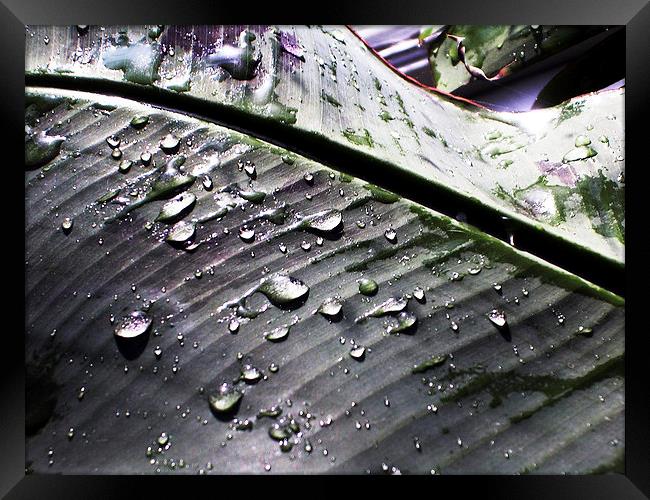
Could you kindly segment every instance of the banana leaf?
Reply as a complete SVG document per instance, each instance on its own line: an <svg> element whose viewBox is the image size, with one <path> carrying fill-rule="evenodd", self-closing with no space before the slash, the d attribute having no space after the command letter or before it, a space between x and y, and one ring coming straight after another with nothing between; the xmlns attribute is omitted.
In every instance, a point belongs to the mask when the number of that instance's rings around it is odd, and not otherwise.
<svg viewBox="0 0 650 500"><path fill-rule="evenodd" d="M364 44L346 28L322 26L298 27L231 26L227 27L131 27L91 27L81 33L76 27L28 27L26 62L27 82L31 84L92 89L100 84L107 92L158 98L182 108L191 105L211 119L247 117L265 138L292 137L291 144L279 144L322 161L312 146L355 152L357 158L374 160L378 168L400 172L410 184L431 186L431 201L451 195L477 212L494 213L519 223L557 243L579 249L622 269L624 258L624 188L623 89L579 96L556 107L522 113L494 112L420 88L403 79L371 54ZM344 163L335 167L349 172L355 168ZM300 144L310 144L304 152Z"/></svg>
<svg viewBox="0 0 650 500"><path fill-rule="evenodd" d="M141 474L306 473L596 473L622 469L624 447L623 299L482 232L379 187L259 139L200 119L123 98L60 89L26 88L26 272L27 470L39 472Z"/></svg>
<svg viewBox="0 0 650 500"><path fill-rule="evenodd" d="M444 34L430 43L430 59L435 85L443 90L455 91L471 82L472 76L464 65L459 53L457 42L445 35L461 36L465 52L465 63L483 71L487 77L504 77L518 73L523 69L546 59L579 43L607 32L608 26L554 26L532 25L453 25L447 27ZM436 27L422 28L421 39L426 38Z"/></svg>

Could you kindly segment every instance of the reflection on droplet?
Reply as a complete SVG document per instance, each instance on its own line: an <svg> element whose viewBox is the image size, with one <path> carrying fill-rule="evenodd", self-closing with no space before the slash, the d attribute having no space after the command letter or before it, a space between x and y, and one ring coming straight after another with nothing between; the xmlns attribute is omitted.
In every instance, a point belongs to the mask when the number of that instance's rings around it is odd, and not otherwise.
<svg viewBox="0 0 650 500"><path fill-rule="evenodd" d="M392 243L396 241L397 234L395 230L391 227L389 227L389 228L385 230L384 235L387 240Z"/></svg>
<svg viewBox="0 0 650 500"><path fill-rule="evenodd" d="M114 333L116 336L124 338L134 338L146 333L152 323L152 318L148 316L145 312L137 310L133 312L129 315L122 318Z"/></svg>
<svg viewBox="0 0 650 500"><path fill-rule="evenodd" d="M243 242L249 243L253 241L255 237L255 233L253 229L248 228L247 226L244 226L240 228L239 235Z"/></svg>
<svg viewBox="0 0 650 500"><path fill-rule="evenodd" d="M488 315L489 320L498 328L503 328L507 325L507 320L505 312L501 311L502 310L493 309Z"/></svg>
<svg viewBox="0 0 650 500"><path fill-rule="evenodd" d="M160 146L162 150L166 153L172 153L179 147L180 143L180 139L171 134L167 134L164 139L160 142Z"/></svg>
<svg viewBox="0 0 650 500"><path fill-rule="evenodd" d="M365 358L366 348L362 346L355 346L349 353L352 358L358 361L362 361Z"/></svg>
<svg viewBox="0 0 650 500"><path fill-rule="evenodd" d="M376 294L379 288L377 282L371 279L363 278L358 281L359 292L367 296L371 296Z"/></svg>
<svg viewBox="0 0 650 500"><path fill-rule="evenodd" d="M225 413L233 410L240 401L243 395L229 383L223 383L215 394L210 395L209 402L213 410L219 413Z"/></svg>
<svg viewBox="0 0 650 500"><path fill-rule="evenodd" d="M69 217L66 217L63 221L61 225L62 230L65 234L69 234L71 231L73 227L73 219Z"/></svg>
<svg viewBox="0 0 650 500"><path fill-rule="evenodd" d="M342 308L342 304L338 298L334 297L326 298L318 308L317 312L324 316L332 318L340 314Z"/></svg>

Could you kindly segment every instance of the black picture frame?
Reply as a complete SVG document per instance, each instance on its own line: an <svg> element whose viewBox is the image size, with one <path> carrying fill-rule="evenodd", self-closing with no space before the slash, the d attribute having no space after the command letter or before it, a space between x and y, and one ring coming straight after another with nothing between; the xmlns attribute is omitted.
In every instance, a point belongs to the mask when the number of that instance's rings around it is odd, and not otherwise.
<svg viewBox="0 0 650 500"><path fill-rule="evenodd" d="M293 2L269 3L265 6L189 0L181 2L112 0L107 2L85 0L0 0L0 58L3 118L3 203L5 210L2 226L7 234L4 281L5 299L2 363L0 427L3 431L0 441L0 493L10 498L106 498L135 496L137 489L149 495L196 494L188 486L212 489L217 481L234 483L229 485L245 494L255 482L270 482L277 487L284 477L236 477L186 482L186 478L166 477L25 475L24 392L24 336L18 333L24 318L22 290L15 291L23 277L17 262L24 262L24 247L19 236L23 199L19 187L23 174L20 141L24 118L24 49L25 25L114 24L228 24L242 22L310 22L337 24L415 24L419 23L510 24L533 22L540 24L601 24L626 26L626 81L625 114L627 179L626 306L625 474L608 474L600 476L529 476L419 477L413 479L438 496L447 490L459 498L473 493L490 498L526 498L637 499L650 498L650 392L647 385L646 352L643 345L647 331L644 284L650 279L649 251L644 241L644 216L648 213L643 190L649 179L647 118L650 72L647 61L650 38L650 6L647 0L521 0L444 2L437 0L401 0L397 2L357 1L308 10L304 3ZM331 488L341 490L340 477L320 480ZM354 478L365 486L375 478ZM16 278L8 276L8 270L16 273ZM10 162L9 153L17 155Z"/></svg>

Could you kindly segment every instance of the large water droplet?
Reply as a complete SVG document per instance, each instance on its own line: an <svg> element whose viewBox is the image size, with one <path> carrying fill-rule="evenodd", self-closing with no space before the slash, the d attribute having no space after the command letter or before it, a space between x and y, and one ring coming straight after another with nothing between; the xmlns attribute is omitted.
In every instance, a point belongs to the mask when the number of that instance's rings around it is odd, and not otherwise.
<svg viewBox="0 0 650 500"><path fill-rule="evenodd" d="M507 320L505 312L501 311L502 310L493 309L488 315L489 320L499 329L505 328L507 324Z"/></svg>
<svg viewBox="0 0 650 500"><path fill-rule="evenodd" d="M152 318L142 311L133 311L130 315L123 317L114 332L115 335L122 338L135 338L147 332L152 323Z"/></svg>
<svg viewBox="0 0 650 500"><path fill-rule="evenodd" d="M392 297L368 311L362 316L355 321L359 322L364 320L368 317L380 317L398 313L404 310L407 306L408 300L403 296L398 297Z"/></svg>
<svg viewBox="0 0 650 500"><path fill-rule="evenodd" d="M397 333L404 332L410 329L415 325L417 321L417 317L412 313L406 311L402 311L396 316L397 324L390 324L387 328L387 333Z"/></svg>
<svg viewBox="0 0 650 500"><path fill-rule="evenodd" d="M283 325L276 328L263 334L265 339L273 342L278 342L283 340L289 335L291 325Z"/></svg>
<svg viewBox="0 0 650 500"><path fill-rule="evenodd" d="M171 134L167 134L164 139L160 142L160 146L162 150L166 153L170 154L176 151L179 147L180 143L180 139Z"/></svg>
<svg viewBox="0 0 650 500"><path fill-rule="evenodd" d="M59 136L47 136L44 131L37 134L29 134L25 141L25 166L29 168L35 168L45 165L56 158L59 155L62 143L65 141L65 137Z"/></svg>
<svg viewBox="0 0 650 500"><path fill-rule="evenodd" d="M288 305L302 300L306 298L309 292L309 288L305 283L298 279L279 273L264 279L256 289L263 294L275 305Z"/></svg>
<svg viewBox="0 0 650 500"><path fill-rule="evenodd" d="M155 221L166 222L174 220L180 217L189 211L194 205L196 201L196 196L191 193L185 193L178 195L171 200L165 203Z"/></svg>
<svg viewBox="0 0 650 500"><path fill-rule="evenodd" d="M217 392L209 397L209 402L212 409L218 413L226 413L234 410L242 398L242 394L229 383L223 383L219 388Z"/></svg>
<svg viewBox="0 0 650 500"><path fill-rule="evenodd" d="M195 232L195 223L182 221L174 225L165 239L169 242L174 243L183 243L188 241L194 236Z"/></svg>
<svg viewBox="0 0 650 500"><path fill-rule="evenodd" d="M328 210L325 210L309 216L305 217L301 225L308 229L323 233L331 233L339 230L342 228L343 222L342 215L340 211L336 209L332 209Z"/></svg>

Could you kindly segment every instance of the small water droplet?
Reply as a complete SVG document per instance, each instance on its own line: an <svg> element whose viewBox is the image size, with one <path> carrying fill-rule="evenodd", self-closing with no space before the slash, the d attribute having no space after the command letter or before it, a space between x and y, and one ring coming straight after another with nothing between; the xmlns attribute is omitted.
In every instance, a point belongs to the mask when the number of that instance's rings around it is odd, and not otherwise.
<svg viewBox="0 0 650 500"><path fill-rule="evenodd" d="M379 288L377 283L371 279L363 278L358 281L358 287L360 293L367 296L371 296L376 294Z"/></svg>
<svg viewBox="0 0 650 500"><path fill-rule="evenodd" d="M342 308L342 304L338 298L334 297L326 298L318 308L317 312L324 316L331 318L338 316L341 312Z"/></svg>
<svg viewBox="0 0 650 500"><path fill-rule="evenodd" d="M392 243L396 241L397 235L396 231L390 227L384 232L384 234L385 238L390 242Z"/></svg>
<svg viewBox="0 0 650 500"><path fill-rule="evenodd" d="M73 219L68 217L66 217L63 221L61 225L62 230L65 234L69 234L71 231L73 227Z"/></svg>
<svg viewBox="0 0 650 500"><path fill-rule="evenodd" d="M362 346L356 346L349 353L352 358L358 361L362 361L365 358L366 348Z"/></svg>
<svg viewBox="0 0 650 500"><path fill-rule="evenodd" d="M501 311L502 310L493 309L488 315L489 320L499 329L505 328L507 324L507 320L505 312Z"/></svg>
<svg viewBox="0 0 650 500"><path fill-rule="evenodd" d="M176 151L180 144L180 139L171 134L167 134L164 138L160 143L160 148L166 153L172 153Z"/></svg>
<svg viewBox="0 0 650 500"><path fill-rule="evenodd" d="M247 363L242 369L241 374L241 379L249 383L256 383L261 379L263 375L261 371L255 367Z"/></svg>
<svg viewBox="0 0 650 500"><path fill-rule="evenodd" d="M255 164L251 163L246 163L248 164L244 165L244 170L249 177L254 178L256 175L256 168Z"/></svg>
<svg viewBox="0 0 650 500"><path fill-rule="evenodd" d="M247 227L248 226L244 226L240 228L239 235L243 242L250 243L255 240L255 234L254 230Z"/></svg>

